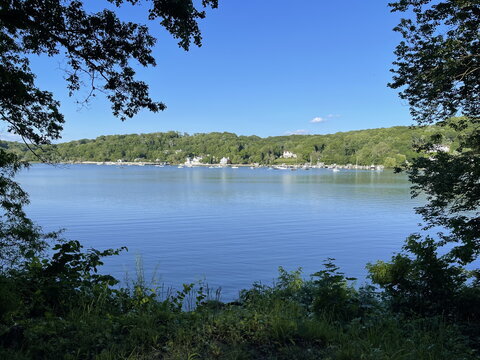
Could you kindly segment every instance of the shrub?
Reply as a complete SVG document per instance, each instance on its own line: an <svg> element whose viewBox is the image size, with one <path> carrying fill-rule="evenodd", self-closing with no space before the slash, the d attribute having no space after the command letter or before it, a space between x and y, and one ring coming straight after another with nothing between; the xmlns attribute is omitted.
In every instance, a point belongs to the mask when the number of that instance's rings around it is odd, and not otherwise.
<svg viewBox="0 0 480 360"><path fill-rule="evenodd" d="M415 316L443 316L458 320L473 320L478 321L480 317L480 290L477 272L468 272L461 266L452 262L448 255L438 256L438 249L440 245L428 236L424 240L418 235L412 235L407 240L402 253L393 256L391 262L379 262L367 265L372 281L383 289L385 297L391 307L392 311Z"/></svg>

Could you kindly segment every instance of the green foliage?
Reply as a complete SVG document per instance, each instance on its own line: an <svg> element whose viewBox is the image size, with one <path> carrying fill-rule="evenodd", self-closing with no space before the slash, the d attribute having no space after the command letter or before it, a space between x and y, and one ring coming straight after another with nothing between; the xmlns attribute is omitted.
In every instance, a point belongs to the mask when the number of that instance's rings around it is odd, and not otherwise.
<svg viewBox="0 0 480 360"><path fill-rule="evenodd" d="M360 292L346 285L346 280L331 261L310 280L303 279L300 270L289 272L280 267L278 280L271 286L256 284L250 289L243 291L238 301L229 303L208 299L208 293L202 288L187 284L181 290L162 299L140 279L130 288L113 287L114 279L96 274L101 258L118 252L112 250L83 252L77 241L59 244L51 258L32 258L25 267L0 276L0 357L11 359L296 359L474 359L476 354L457 328L437 318L414 320L402 319L379 307L365 307L363 312L354 311L358 317L347 316L333 304L333 299L340 294L342 305L355 303L357 309L365 301ZM187 298L193 296L196 306L188 311L181 311ZM322 304L322 312L317 312L317 304Z"/></svg>
<svg viewBox="0 0 480 360"><path fill-rule="evenodd" d="M49 1L16 0L1 2L0 15L0 118L9 124L9 130L36 144L45 144L59 137L65 120L59 110L59 102L54 100L52 93L40 90L35 84L35 75L28 64L30 54L53 56L64 53L66 60L66 83L71 96L87 84L89 94L81 103L87 102L99 92L104 93L112 105L113 114L123 120L130 118L144 108L154 112L165 109L165 105L150 98L148 85L142 81L137 80L131 63L135 62L144 67L157 65L151 51L156 41L145 25L122 21L111 8L119 7L124 3L134 6L139 5L137 0L106 0L105 5L109 7L94 13L86 10L82 1ZM149 20L159 20L160 24L177 39L183 49L188 50L191 42L201 47L201 35L197 21L207 16L193 1L149 1L148 16ZM203 0L200 8L218 7L218 0Z"/></svg>
<svg viewBox="0 0 480 360"><path fill-rule="evenodd" d="M480 254L480 109L479 104L480 78L480 3L475 0L451 0L433 1L399 0L391 4L393 11L403 12L404 17L396 29L404 38L397 47L393 82L390 87L401 89L400 97L408 101L413 118L420 124L436 124L440 128L452 130L458 134L455 152L437 151L437 145L445 140L445 134L434 132L424 141L417 143L417 151L428 156L418 156L408 169L415 196L422 193L427 195L428 204L418 209L428 227L440 227L446 229L445 233L439 233L440 244L454 243L450 253L452 260L467 264L475 260ZM451 119L459 114L463 117Z"/></svg>
<svg viewBox="0 0 480 360"><path fill-rule="evenodd" d="M392 11L402 12L405 16L395 29L404 38L397 47L395 53L397 59L394 63L392 88L401 88L400 97L408 101L413 118L421 124L430 124L456 116L460 113L465 116L478 121L480 114L479 100L480 78L480 49L478 45L480 38L480 5L477 0L444 0L440 1L424 0L397 0L390 4Z"/></svg>
<svg viewBox="0 0 480 360"><path fill-rule="evenodd" d="M181 290L162 299L141 280L131 288L120 288L113 277L96 273L103 257L119 253L115 250L83 252L78 241L59 242L50 258L40 255L47 236L26 217L22 209L29 199L12 177L23 165L18 159L33 159L28 145L0 142L0 284L0 357L11 359L117 359L122 358L215 359L478 359L477 347L480 296L478 271L467 272L461 265L471 262L480 254L479 239L480 168L479 155L479 46L480 7L477 1L398 0L392 4L393 10L410 14L397 28L405 40L397 47L393 88L402 88L401 97L410 103L412 116L421 124L439 124L415 129L401 127L325 135L261 138L222 133L188 135L175 133L112 136L48 146L43 150L59 160L108 161L138 159L183 162L186 156L205 155L205 162L214 163L226 155L235 163L277 163L285 150L295 152L299 158L287 161L399 166L408 161L413 163L409 170L414 195L425 192L429 203L418 210L430 228L438 225L448 228L437 243L429 237L410 236L402 252L388 261L369 266L372 280L384 290L380 300L370 287L357 290L331 261L306 281L299 270L290 273L281 268L278 281L272 286L257 284L242 292L238 302L228 304L210 300L204 288L187 283ZM91 86L89 99L99 89L107 94L114 114L124 120L144 108L156 112L166 106L149 98L148 85L137 80L129 62L136 60L143 66L156 65L150 51L155 41L144 26L120 21L111 9L92 14L85 12L82 1L23 1L5 1L0 8L0 117L10 125L9 130L38 145L59 138L64 120L51 93L37 89L28 59L31 54L67 54L67 87L74 94L85 79ZM187 51L192 40L197 46L202 42L197 22L206 15L197 9L192 1L151 1L150 11ZM108 0L114 6L139 3L133 0ZM451 251L440 256L439 251L447 242L456 244ZM200 5L217 7L217 0L204 0ZM439 151L438 144L449 145L452 151ZM412 139L423 154L412 151ZM184 312L190 298L195 306ZM464 118L450 119L460 113Z"/></svg>
<svg viewBox="0 0 480 360"><path fill-rule="evenodd" d="M461 266L475 262L480 254L480 132L478 128L480 117L479 99L480 69L480 4L476 1L428 1L399 0L391 4L394 11L404 12L406 16L395 29L401 33L404 39L397 47L393 83L389 86L401 89L400 97L408 101L413 118L420 124L438 124L435 128L450 129L456 132L455 151L444 151L437 146L444 143L446 134L435 131L415 144L416 151L427 156L417 156L407 169L412 185L413 196L425 195L428 203L416 209L426 223L425 229L440 228L437 243L430 235L423 239L415 234L408 239L403 252L393 257L391 262L370 265L371 278L385 290L385 294L393 309L411 315L440 315L462 321L467 321L471 332L478 333L480 291L478 270L468 272ZM445 255L438 255L440 249Z"/></svg>
<svg viewBox="0 0 480 360"><path fill-rule="evenodd" d="M15 286L22 297L28 299L28 304L24 304L25 316L34 317L44 314L55 314L60 315L64 314L76 304L78 292L102 292L116 284L116 280L111 276L97 274L97 268L103 264L102 257L118 254L120 250L112 250L100 251L92 249L87 252L82 252L82 247L78 241L59 242L52 250L56 251L51 258L41 258L37 256L31 256L21 267L9 270L5 279L15 279Z"/></svg>
<svg viewBox="0 0 480 360"><path fill-rule="evenodd" d="M50 92L39 89L35 82L35 74L30 67L29 58L33 55L44 55L51 57L61 54L65 56L67 87L71 96L86 84L90 93L82 103L86 103L99 91L106 95L112 106L113 114L123 120L132 117L143 108L155 112L165 109L165 105L150 98L148 85L137 80L131 62L145 66L156 66L151 50L156 41L146 26L131 22L122 21L111 8L118 8L124 3L134 6L139 5L137 0L107 0L104 5L110 7L94 13L86 10L82 1L60 1L12 0L0 2L0 120L8 124L7 131L19 135L26 144L13 146L14 152L6 142L0 142L0 272L16 266L23 258L37 255L45 246L48 238L56 238L59 234L44 234L25 214L22 207L28 203L28 196L13 179L17 171L27 165L18 158L19 151L28 153L27 160L45 159L45 154L37 155L37 146L47 144L60 137L64 121L59 109L60 104ZM206 17L204 9L208 7L214 8L218 7L218 0L203 0L200 5L190 1L149 1L148 16L150 20L159 20L161 25L176 38L183 49L188 50L191 42L200 47L202 38L197 21ZM61 246L78 246L70 249L63 249L65 256L73 256L79 245L70 242ZM67 276L73 274L56 262L59 269L58 275ZM43 271L46 264L37 264L37 271ZM76 273L79 269L69 269Z"/></svg>
<svg viewBox="0 0 480 360"><path fill-rule="evenodd" d="M33 223L26 215L23 209L24 205L28 204L28 196L22 189L13 179L16 173L27 165L19 160L17 156L0 148L0 273L7 268L15 267L24 258L33 254L37 254L45 248L46 242L49 238L55 238L57 234L43 234L40 228Z"/></svg>
<svg viewBox="0 0 480 360"><path fill-rule="evenodd" d="M348 280L353 282L354 278L346 278L343 273L339 272L339 268L333 263L333 259L329 259L324 264L325 269L313 274L315 289L313 303L313 311L317 314L333 314L337 317L344 318L352 318L357 317L360 313L360 306L358 292L354 287L348 284Z"/></svg>
<svg viewBox="0 0 480 360"><path fill-rule="evenodd" d="M413 142L426 141L432 132L444 134L444 145L455 146L456 136L455 131L441 128L430 128L412 129L405 126L338 133L329 135L296 135L262 138L255 136L240 136L230 133L215 133L188 135L175 132L125 135L101 136L93 140L80 140L44 147L44 155L58 161L116 161L120 159L127 161L138 159L142 161L164 161L172 163L183 163L186 157L203 156L203 163L218 163L222 157L229 157L233 163L246 164L252 163L269 164L298 164L323 162L329 164L357 164L361 165L382 164L391 167L399 166L419 156L412 148ZM24 145L2 142L4 147L30 161L36 160ZM283 151L292 151L298 158L282 158Z"/></svg>
<svg viewBox="0 0 480 360"><path fill-rule="evenodd" d="M384 290L384 295L394 311L409 315L422 316L442 316L460 321L469 321L478 322L480 318L479 306L480 302L480 291L478 273L466 271L463 267L451 262L450 258L445 255L439 257L438 252L439 245L428 235L424 240L418 235L411 235L407 241L401 253L394 256L390 262L386 263L382 261L368 265L371 279Z"/></svg>
<svg viewBox="0 0 480 360"><path fill-rule="evenodd" d="M464 264L471 263L480 255L480 141L480 134L476 126L465 117L444 122L444 126L461 127L462 133L458 140L458 147L455 153L437 152L429 157L417 158L408 170L410 179L413 184L412 189L415 196L425 194L428 201L424 206L418 208L417 212L422 215L428 228L439 227L447 230L438 234L442 244L450 243L455 245L450 247L450 256L453 261L458 261ZM418 147L420 151L431 151L432 145L440 135L432 133L432 139Z"/></svg>

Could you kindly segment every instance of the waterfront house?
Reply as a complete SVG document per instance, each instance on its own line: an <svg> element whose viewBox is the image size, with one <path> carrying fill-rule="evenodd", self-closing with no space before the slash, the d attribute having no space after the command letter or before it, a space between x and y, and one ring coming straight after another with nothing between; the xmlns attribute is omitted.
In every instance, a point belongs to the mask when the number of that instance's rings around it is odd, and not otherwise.
<svg viewBox="0 0 480 360"><path fill-rule="evenodd" d="M282 156L281 157L286 159L289 158L295 158L296 160L297 156L297 155L290 151L284 151Z"/></svg>
<svg viewBox="0 0 480 360"><path fill-rule="evenodd" d="M229 158L230 157L222 157L222 159L220 161L220 165L225 166L229 164L231 164L231 162Z"/></svg>
<svg viewBox="0 0 480 360"><path fill-rule="evenodd" d="M202 165L202 161L203 157L201 156L194 156L193 158L187 157L185 163L185 165L190 167L193 166L197 166Z"/></svg>

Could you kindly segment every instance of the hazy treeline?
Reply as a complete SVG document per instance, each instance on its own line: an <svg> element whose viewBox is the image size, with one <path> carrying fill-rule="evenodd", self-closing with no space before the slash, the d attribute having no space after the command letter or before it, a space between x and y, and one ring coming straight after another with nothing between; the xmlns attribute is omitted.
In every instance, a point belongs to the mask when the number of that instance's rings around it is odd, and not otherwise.
<svg viewBox="0 0 480 360"><path fill-rule="evenodd" d="M47 146L39 153L52 156L57 161L116 161L120 159L127 161L141 160L146 161L165 161L173 163L183 163L186 157L203 156L204 163L218 163L222 157L229 157L233 163L243 164L250 163L270 164L284 162L288 163L323 162L327 164L356 164L362 165L379 164L392 167L418 156L412 147L412 143L419 143L430 137L434 133L442 133L442 144L455 148L455 132L448 129L435 127L412 128L403 126L396 127L343 132L326 135L293 135L262 138L257 136L238 136L232 133L224 132L203 133L191 135L172 131L146 134L100 136L93 140L85 139ZM0 142L0 146L20 154L25 160L36 161L35 157L23 143ZM284 151L290 151L297 155L296 159L283 159L282 155Z"/></svg>

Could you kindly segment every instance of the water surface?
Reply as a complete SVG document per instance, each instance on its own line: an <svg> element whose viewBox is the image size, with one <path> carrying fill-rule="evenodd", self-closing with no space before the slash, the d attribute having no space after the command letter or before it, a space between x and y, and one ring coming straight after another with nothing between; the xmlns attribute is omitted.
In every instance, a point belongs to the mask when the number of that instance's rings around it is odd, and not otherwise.
<svg viewBox="0 0 480 360"><path fill-rule="evenodd" d="M341 171L336 173L326 169L314 169L307 171L270 171L266 169L224 169L159 167L77 165L65 166L33 165L30 169L21 173L17 178L29 193L31 198L28 214L47 230L66 229L65 237L79 240L87 247L105 248L127 246L130 252L106 261L105 270L122 279L127 271L131 273L138 255L142 256L147 279L156 269L161 281L168 285L176 285L205 278L212 287L221 286L224 299L235 297L239 289L247 287L254 281L272 282L280 265L288 269L302 267L307 275L319 270L323 260L332 256L348 275L363 279L366 274L365 264L379 259L388 260L394 251L398 251L407 235L418 230L419 217L412 210L420 202L410 198L408 181L404 175L394 174L390 171Z"/></svg>

